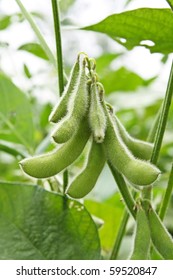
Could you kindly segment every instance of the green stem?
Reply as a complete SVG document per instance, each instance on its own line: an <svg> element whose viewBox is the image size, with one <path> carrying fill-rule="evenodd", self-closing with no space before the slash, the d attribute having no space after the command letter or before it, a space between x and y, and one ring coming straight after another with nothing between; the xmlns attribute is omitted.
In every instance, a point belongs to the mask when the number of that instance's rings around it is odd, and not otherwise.
<svg viewBox="0 0 173 280"><path fill-rule="evenodd" d="M157 131L160 118L162 110L162 106L161 106L158 111L153 123L148 135L147 140L149 142L154 143L156 137L156 133Z"/></svg>
<svg viewBox="0 0 173 280"><path fill-rule="evenodd" d="M118 232L114 245L110 258L110 260L116 260L119 252L120 247L123 237L125 233L126 228L129 217L130 216L127 210L125 208L122 219Z"/></svg>
<svg viewBox="0 0 173 280"><path fill-rule="evenodd" d="M167 122L173 93L173 63L172 61L171 71L170 69L170 74L167 87L166 94L162 105L157 129L156 134L153 150L150 162L154 164L157 164L158 159L162 143L165 130ZM143 197L145 197L147 199L151 200L152 194L152 188L150 185L149 188L144 188L143 193ZM156 127L152 128L155 129L155 128Z"/></svg>
<svg viewBox="0 0 173 280"><path fill-rule="evenodd" d="M68 170L66 169L63 174L63 188L65 194L65 191L68 185Z"/></svg>
<svg viewBox="0 0 173 280"><path fill-rule="evenodd" d="M130 212L131 214L134 218L135 220L136 214L136 213L134 209L135 203L135 202L129 190L129 189L126 184L123 177L122 176L110 163L108 163L109 167L116 182L122 196L124 200L125 204Z"/></svg>
<svg viewBox="0 0 173 280"><path fill-rule="evenodd" d="M61 34L60 23L59 8L58 1L56 0L52 0L52 7L54 23L55 36L56 46L57 62L58 62L57 66L58 74L58 79L59 93L61 97L64 89L64 85L63 66L63 60L62 53ZM68 183L68 172L66 169L63 174L63 186L64 194Z"/></svg>
<svg viewBox="0 0 173 280"><path fill-rule="evenodd" d="M54 22L55 35L56 45L57 63L58 76L59 80L59 92L60 96L62 95L64 88L63 68L62 50L61 38L60 21L59 12L59 8L58 1L56 0L52 0L52 7Z"/></svg>
<svg viewBox="0 0 173 280"><path fill-rule="evenodd" d="M167 87L165 98L163 104L162 111L161 113L157 131L156 133L156 137L155 141L152 155L151 160L152 163L155 164L157 163L160 151L163 138L165 130L169 112L170 107L173 93L173 63L172 61L171 71L170 69L170 74Z"/></svg>
<svg viewBox="0 0 173 280"><path fill-rule="evenodd" d="M169 178L167 187L162 203L160 208L159 215L161 219L162 220L163 220L166 213L167 209L169 205L170 200L173 188L173 163L172 166Z"/></svg>

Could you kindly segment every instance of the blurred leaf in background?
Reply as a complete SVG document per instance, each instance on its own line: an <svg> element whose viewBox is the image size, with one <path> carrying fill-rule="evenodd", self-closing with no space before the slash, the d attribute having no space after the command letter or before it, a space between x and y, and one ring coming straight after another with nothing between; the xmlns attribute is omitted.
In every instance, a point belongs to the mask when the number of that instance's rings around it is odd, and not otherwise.
<svg viewBox="0 0 173 280"><path fill-rule="evenodd" d="M0 72L0 138L13 142L19 143L24 145L28 150L28 151L32 151L34 144L34 128L33 123L31 106L28 97L17 87L14 84L6 75Z"/></svg>
<svg viewBox="0 0 173 280"><path fill-rule="evenodd" d="M26 51L36 56L45 60L49 60L49 59L44 51L41 46L37 43L27 43L23 45L18 48L20 50Z"/></svg>

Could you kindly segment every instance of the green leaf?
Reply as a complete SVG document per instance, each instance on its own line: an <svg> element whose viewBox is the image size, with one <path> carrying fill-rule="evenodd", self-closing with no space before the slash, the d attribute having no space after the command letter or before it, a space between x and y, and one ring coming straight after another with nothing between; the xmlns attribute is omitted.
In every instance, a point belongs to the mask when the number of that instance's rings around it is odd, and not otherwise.
<svg viewBox="0 0 173 280"><path fill-rule="evenodd" d="M173 11L173 0L166 0L170 6Z"/></svg>
<svg viewBox="0 0 173 280"><path fill-rule="evenodd" d="M31 106L29 101L25 94L18 88L14 85L10 79L1 72L0 73L0 130L6 127L8 133L7 137L9 141L16 142L22 144L30 151L33 146L34 142L33 135L33 123L32 119Z"/></svg>
<svg viewBox="0 0 173 280"><path fill-rule="evenodd" d="M104 33L130 50L137 46L144 46L149 49L151 53L158 52L165 54L173 53L173 38L172 34L173 18L173 12L169 9L161 9L145 8L141 8L135 10L123 12L119 14L114 14L104 19L104 20L93 25L81 28L85 30L90 30L98 32Z"/></svg>
<svg viewBox="0 0 173 280"><path fill-rule="evenodd" d="M24 73L28 79L32 78L32 75L27 65L25 63L23 66Z"/></svg>
<svg viewBox="0 0 173 280"><path fill-rule="evenodd" d="M144 79L137 74L129 70L124 67L122 67L116 71L108 70L100 79L101 83L103 83L105 90L106 94L108 94L117 91L122 91L126 92L131 91L135 91L140 86L147 86L152 82L154 81L155 77L147 80Z"/></svg>
<svg viewBox="0 0 173 280"><path fill-rule="evenodd" d="M11 25L11 16L2 16L4 17L0 17L0 30L3 30L7 28Z"/></svg>
<svg viewBox="0 0 173 280"><path fill-rule="evenodd" d="M78 202L70 200L60 195L46 191L40 187L27 185L6 183L0 182L0 259L27 260L68 260L100 259L100 246L97 229L91 217L82 204Z"/></svg>
<svg viewBox="0 0 173 280"><path fill-rule="evenodd" d="M36 56L45 60L49 60L49 59L45 52L39 44L35 43L28 43L26 44L25 44L19 47L18 50L23 50L28 52Z"/></svg>

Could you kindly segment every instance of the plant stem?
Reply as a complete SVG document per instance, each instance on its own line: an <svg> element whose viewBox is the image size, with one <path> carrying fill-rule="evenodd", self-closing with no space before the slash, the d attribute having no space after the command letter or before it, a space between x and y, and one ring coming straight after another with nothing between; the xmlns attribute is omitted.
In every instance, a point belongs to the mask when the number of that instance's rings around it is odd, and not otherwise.
<svg viewBox="0 0 173 280"><path fill-rule="evenodd" d="M58 80L59 94L61 97L64 89L64 85L63 66L63 61L62 52L61 33L60 24L59 7L58 0L52 0L52 7L54 23L55 36L56 46L57 62ZM63 174L63 188L64 194L68 183L68 172L66 169Z"/></svg>
<svg viewBox="0 0 173 280"><path fill-rule="evenodd" d="M154 143L156 135L156 134L158 127L159 122L162 110L162 105L164 104L162 104L159 109L153 123L148 135L147 140L149 142Z"/></svg>
<svg viewBox="0 0 173 280"><path fill-rule="evenodd" d="M59 92L60 96L62 95L64 88L63 68L62 50L61 35L60 25L59 8L58 1L56 0L52 0L52 7L54 22L55 37L56 45L57 62L57 67L59 82L58 81L59 87Z"/></svg>
<svg viewBox="0 0 173 280"><path fill-rule="evenodd" d="M162 105L157 129L156 134L153 150L150 162L154 164L157 164L158 159L162 143L165 130L168 118L169 111L171 103L173 92L173 61L172 63L168 83L165 97ZM149 188L144 188L143 193L143 197L145 197L147 199L151 200L152 194L152 188L150 185ZM152 128L155 129L155 128L156 127Z"/></svg>
<svg viewBox="0 0 173 280"><path fill-rule="evenodd" d="M173 163L171 169L171 170L169 178L167 187L162 203L160 208L159 215L161 219L162 220L163 220L165 215L170 201L171 195L173 188Z"/></svg>
<svg viewBox="0 0 173 280"><path fill-rule="evenodd" d="M119 229L117 235L114 245L110 258L110 260L116 260L119 252L120 247L123 237L125 233L127 223L129 218L129 214L127 210L125 208L123 215Z"/></svg>
<svg viewBox="0 0 173 280"><path fill-rule="evenodd" d="M172 61L171 71L170 69L170 74L167 87L165 98L163 104L162 111L161 113L157 131L152 155L151 159L151 163L155 164L157 163L160 151L163 138L166 126L167 121L172 98L173 92L173 63Z"/></svg>
<svg viewBox="0 0 173 280"><path fill-rule="evenodd" d="M108 163L109 167L116 182L122 196L124 200L125 204L130 212L134 218L135 220L136 214L136 213L134 209L135 203L135 202L129 190L129 189L126 184L123 177L122 176L110 163Z"/></svg>

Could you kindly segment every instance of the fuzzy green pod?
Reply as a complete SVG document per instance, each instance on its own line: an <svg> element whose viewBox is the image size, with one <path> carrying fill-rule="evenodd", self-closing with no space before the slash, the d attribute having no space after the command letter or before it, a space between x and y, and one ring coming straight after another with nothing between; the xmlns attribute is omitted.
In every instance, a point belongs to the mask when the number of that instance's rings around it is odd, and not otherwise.
<svg viewBox="0 0 173 280"><path fill-rule="evenodd" d="M70 97L68 104L68 112L66 116L58 123L52 135L53 138L56 143L63 143L67 141L68 141L78 128L80 123L85 115L88 109L88 96L87 83L87 79L85 71L85 67L86 61L85 58L82 62L82 66L81 67L79 76L78 81Z"/></svg>
<svg viewBox="0 0 173 280"><path fill-rule="evenodd" d="M90 132L87 120L85 119L74 136L67 142L59 147L59 148L45 154L24 159L19 163L24 172L33 177L38 178L47 178L55 175L60 172L74 162L81 153L83 150L90 136Z"/></svg>
<svg viewBox="0 0 173 280"><path fill-rule="evenodd" d="M160 170L150 163L136 158L134 156L127 147L122 140L119 133L118 128L114 122L113 123L112 117L108 111L105 104L104 108L107 119L107 128L104 142L105 152L108 159L115 168L126 177L128 181L135 185L140 186L147 186L153 184L157 180L160 173Z"/></svg>
<svg viewBox="0 0 173 280"><path fill-rule="evenodd" d="M67 190L67 194L73 198L81 198L85 196L93 189L100 174L104 166L105 162L105 157L102 145L97 143L93 141L91 146L87 160L87 162L85 166L79 175L76 177L74 179L70 185Z"/></svg>
<svg viewBox="0 0 173 280"><path fill-rule="evenodd" d="M145 160L150 160L151 158L153 148L153 144L148 142L137 139L134 138L130 136L123 125L117 117L114 114L113 119L116 124L120 135L122 139L122 140L135 157Z"/></svg>
<svg viewBox="0 0 173 280"><path fill-rule="evenodd" d="M100 99L100 95L97 84L94 82L95 83L91 84L90 97L89 119L89 122L90 126L94 139L97 143L102 143L104 139L105 135L106 125L106 118Z"/></svg>
<svg viewBox="0 0 173 280"><path fill-rule="evenodd" d="M163 224L160 219L156 212L151 208L147 211L147 216L148 218L151 236L151 237L153 244L162 257L167 260L173 260L173 240L172 238Z"/></svg>
<svg viewBox="0 0 173 280"><path fill-rule="evenodd" d="M53 109L49 117L49 121L55 123L56 123L64 117L67 113L68 102L69 98L75 87L78 79L80 69L79 64L79 60L78 58L73 67L71 71L69 79L67 84L62 95L57 104Z"/></svg>
<svg viewBox="0 0 173 280"><path fill-rule="evenodd" d="M150 232L148 220L145 212L140 205L138 211L137 209L136 220L136 230L135 237L134 246L132 254L130 258L132 260L145 260L149 259L150 243Z"/></svg>

